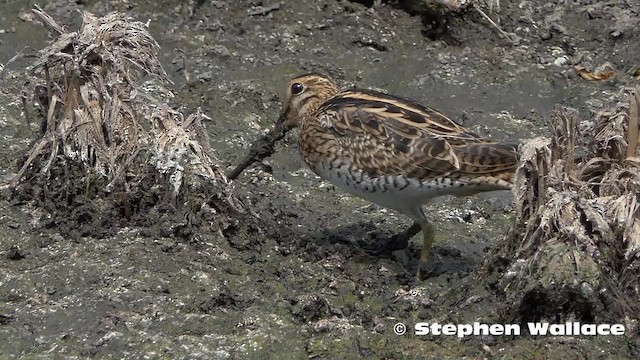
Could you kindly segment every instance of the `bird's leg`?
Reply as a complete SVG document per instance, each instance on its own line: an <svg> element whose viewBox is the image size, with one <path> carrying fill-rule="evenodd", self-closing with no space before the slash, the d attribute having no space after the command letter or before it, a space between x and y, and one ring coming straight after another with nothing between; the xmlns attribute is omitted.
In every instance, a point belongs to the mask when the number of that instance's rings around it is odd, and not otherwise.
<svg viewBox="0 0 640 360"><path fill-rule="evenodd" d="M420 226L422 230L424 239L423 242L423 246L421 252L420 260L418 265L417 276L418 281L423 280L422 268L426 263L429 257L431 248L434 240L435 235L433 226L424 218L420 222Z"/></svg>
<svg viewBox="0 0 640 360"><path fill-rule="evenodd" d="M421 231L422 227L418 222L414 222L411 226L402 232L395 235L388 239L382 246L367 250L370 254L375 255L391 254L394 251L406 248L409 240L414 236Z"/></svg>
<svg viewBox="0 0 640 360"><path fill-rule="evenodd" d="M390 240L394 242L397 248L393 249L392 251L404 248L408 245L409 238L410 239L421 231L422 227L418 222L414 222L411 226L404 231L392 237ZM395 246L388 244L386 246L390 247Z"/></svg>

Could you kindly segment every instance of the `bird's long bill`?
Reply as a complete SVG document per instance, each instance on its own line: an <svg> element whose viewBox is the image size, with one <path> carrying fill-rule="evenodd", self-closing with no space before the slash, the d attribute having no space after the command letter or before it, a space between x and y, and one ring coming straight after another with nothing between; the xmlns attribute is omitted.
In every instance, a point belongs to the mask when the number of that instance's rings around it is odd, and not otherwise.
<svg viewBox="0 0 640 360"><path fill-rule="evenodd" d="M287 123L289 108L287 106L280 114L276 122L274 127L271 132L278 140L284 137L287 132L293 128L293 127L288 124Z"/></svg>
<svg viewBox="0 0 640 360"><path fill-rule="evenodd" d="M287 131L291 130L292 128L296 127L296 124L292 124L290 118L289 120L290 107L287 105L288 106L284 107L276 123L276 128L279 128L286 132Z"/></svg>
<svg viewBox="0 0 640 360"><path fill-rule="evenodd" d="M286 121L287 116L288 108L283 108L282 112L281 112L275 125L278 126L283 126L285 121Z"/></svg>

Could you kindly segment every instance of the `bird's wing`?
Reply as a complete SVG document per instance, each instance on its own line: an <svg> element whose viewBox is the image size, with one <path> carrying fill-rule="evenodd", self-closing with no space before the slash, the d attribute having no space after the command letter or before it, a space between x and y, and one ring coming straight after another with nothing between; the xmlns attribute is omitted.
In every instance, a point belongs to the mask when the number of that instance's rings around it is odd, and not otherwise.
<svg viewBox="0 0 640 360"><path fill-rule="evenodd" d="M371 175L405 175L422 180L450 173L488 175L502 172L515 168L517 161L517 148L512 145L503 145L484 139L460 126L440 112L412 101L372 91L352 90L341 93L324 103L317 112L318 118L326 120L320 122L335 136L337 144L353 157L354 164Z"/></svg>

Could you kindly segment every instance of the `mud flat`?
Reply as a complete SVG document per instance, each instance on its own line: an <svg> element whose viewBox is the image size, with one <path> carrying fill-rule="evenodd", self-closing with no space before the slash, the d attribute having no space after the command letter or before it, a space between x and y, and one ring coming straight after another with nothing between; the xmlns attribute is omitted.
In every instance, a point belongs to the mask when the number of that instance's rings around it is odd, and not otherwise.
<svg viewBox="0 0 640 360"><path fill-rule="evenodd" d="M61 168L30 197L13 193L7 187L42 134L33 94L27 97L34 121L27 125L20 96L25 82L24 70L35 58L19 59L4 67L18 51L33 54L54 40L22 1L6 1L0 20L0 61L3 65L0 100L0 358L270 358L371 358L639 358L637 319L627 306L612 308L638 289L637 259L618 248L599 259L607 259L627 285L609 298L600 290L620 288L606 282L614 273L592 276L588 286L570 281L582 273L558 273L552 280L536 265L553 258L551 251L532 257L548 238L521 243L533 230L526 229L522 198L499 192L466 199L443 198L427 207L438 234L434 251L440 274L418 284L414 278L420 240L388 257L374 257L362 249L410 226L407 218L345 195L304 169L296 153L295 136L291 133L278 146L274 156L248 169L232 185L247 212L200 216L168 199L165 207L150 187L149 207L134 207L126 217L122 199L100 198L93 192L66 190L87 189L73 166ZM478 133L508 142L560 134L552 110L557 104L577 109L579 121L595 121L597 112L629 109L628 90L638 85L640 5L626 1L532 1L477 4L508 35L507 39L475 9L439 10L411 1L385 2L375 7L372 1L140 1L50 1L42 9L73 32L80 27L82 9L101 17L115 10L143 22L159 46L159 60L173 84L165 85L171 94L164 100L171 110L187 115L201 111L211 151L222 171L231 171L255 139L264 134L279 115L284 81L292 75L315 70L329 75L345 86L371 87L410 97L444 111ZM413 335L413 324L519 324L524 329L529 321L625 324L624 336L432 335ZM592 270L581 256L612 248L605 239L592 247L575 248L570 240L561 242L567 249L585 252L564 260L582 259L580 271ZM407 324L408 334L394 335L395 323ZM141 85L154 92L152 77L142 77ZM534 292L533 283L550 284L549 280L566 287L541 286ZM586 235L606 234L592 229Z"/></svg>

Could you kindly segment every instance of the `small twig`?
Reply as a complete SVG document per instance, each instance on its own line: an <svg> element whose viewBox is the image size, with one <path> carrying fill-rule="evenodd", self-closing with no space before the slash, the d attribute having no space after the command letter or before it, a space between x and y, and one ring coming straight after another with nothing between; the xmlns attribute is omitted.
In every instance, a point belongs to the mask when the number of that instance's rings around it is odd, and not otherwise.
<svg viewBox="0 0 640 360"><path fill-rule="evenodd" d="M516 43L515 42L508 33L501 29L484 11L476 6L472 5L471 3L471 7L477 11L479 13L505 38L512 44Z"/></svg>
<svg viewBox="0 0 640 360"><path fill-rule="evenodd" d="M44 25L52 30L56 31L59 35L67 33L67 29L64 26L60 25L37 5L34 5L35 9L32 9L32 12L39 16L43 22Z"/></svg>
<svg viewBox="0 0 640 360"><path fill-rule="evenodd" d="M49 71L49 67L45 65L44 70L45 70L45 74L47 86L47 95L49 102L49 106L47 114L47 132L52 134L55 130L55 120L54 113L56 109L57 103L60 100L58 96L54 96L51 87L51 83Z"/></svg>
<svg viewBox="0 0 640 360"><path fill-rule="evenodd" d="M52 100L53 94L51 80L49 71L49 67L45 64L44 69L45 75L45 79L47 86L47 95L48 99Z"/></svg>
<svg viewBox="0 0 640 360"><path fill-rule="evenodd" d="M33 149L31 153L18 172L13 178L10 183L10 188L15 189L29 167L38 156L43 154L43 150L47 147L46 146L56 139L53 137L42 137Z"/></svg>
<svg viewBox="0 0 640 360"><path fill-rule="evenodd" d="M9 60L6 62L2 68L0 68L0 77L4 71L8 68L9 64L13 63L15 61L22 56L26 56L25 57L28 55L23 55L23 54L26 49L30 49L33 50L33 48L29 47L24 47Z"/></svg>
<svg viewBox="0 0 640 360"><path fill-rule="evenodd" d="M282 124L275 124L277 125L260 139L252 144L248 154L227 177L231 180L235 179L248 167L255 162L259 161L273 154L275 150L275 143L283 138L288 130L283 127Z"/></svg>
<svg viewBox="0 0 640 360"><path fill-rule="evenodd" d="M30 130L32 121L31 120L31 116L29 110L28 111L27 96L26 87L22 89L21 96L20 96L23 109L27 124L29 128Z"/></svg>

